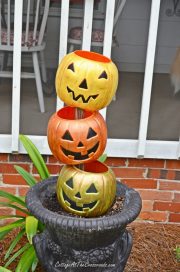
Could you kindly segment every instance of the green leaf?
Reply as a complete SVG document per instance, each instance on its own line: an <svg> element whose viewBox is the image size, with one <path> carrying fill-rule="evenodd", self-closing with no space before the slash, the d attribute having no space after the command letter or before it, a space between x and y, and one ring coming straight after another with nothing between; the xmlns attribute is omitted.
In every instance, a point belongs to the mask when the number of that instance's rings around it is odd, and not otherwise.
<svg viewBox="0 0 180 272"><path fill-rule="evenodd" d="M176 247L174 251L175 251L176 258L179 263L180 259L180 246L176 245Z"/></svg>
<svg viewBox="0 0 180 272"><path fill-rule="evenodd" d="M38 221L38 230L41 232L45 229L45 225L40 221Z"/></svg>
<svg viewBox="0 0 180 272"><path fill-rule="evenodd" d="M12 215L2 215L4 216L0 216L0 220L10 218L26 218L24 216Z"/></svg>
<svg viewBox="0 0 180 272"><path fill-rule="evenodd" d="M37 180L29 173L24 169L21 167L16 165L14 166L18 173L24 178L26 182L30 187L34 186L37 182Z"/></svg>
<svg viewBox="0 0 180 272"><path fill-rule="evenodd" d="M102 154L98 159L98 161L102 162L102 163L106 161L107 157L107 154Z"/></svg>
<svg viewBox="0 0 180 272"><path fill-rule="evenodd" d="M12 272L12 270L7 269L1 266L0 267L0 272Z"/></svg>
<svg viewBox="0 0 180 272"><path fill-rule="evenodd" d="M20 135L19 138L23 145L29 155L35 166L41 178L44 179L48 178L50 175L45 163L41 155L36 147L28 137L24 135Z"/></svg>
<svg viewBox="0 0 180 272"><path fill-rule="evenodd" d="M15 202L21 205L22 206L26 207L26 205L24 201L19 197L15 196L14 195L7 192L1 191L0 189L0 197L2 197L6 198L12 202Z"/></svg>
<svg viewBox="0 0 180 272"><path fill-rule="evenodd" d="M19 196L20 199L25 202L25 198L27 197L23 196Z"/></svg>
<svg viewBox="0 0 180 272"><path fill-rule="evenodd" d="M33 236L37 233L38 224L38 220L33 216L29 216L27 217L26 218L26 223L25 225L27 237L30 244L32 244L32 240Z"/></svg>
<svg viewBox="0 0 180 272"><path fill-rule="evenodd" d="M37 267L38 263L39 262L37 257L35 257L33 263L32 262L31 272L35 272Z"/></svg>
<svg viewBox="0 0 180 272"><path fill-rule="evenodd" d="M18 227L23 227L21 226L25 225L25 219L23 219L25 218L21 219L7 225L0 227L0 233L6 231L8 231L14 229Z"/></svg>
<svg viewBox="0 0 180 272"><path fill-rule="evenodd" d="M31 246L29 243L26 243L25 246L24 246L13 255L8 261L5 265L5 267L7 267L20 255L25 251ZM24 272L26 271L21 270L21 272L23 271Z"/></svg>
<svg viewBox="0 0 180 272"><path fill-rule="evenodd" d="M25 233L25 229L22 229L15 238L9 247L9 248L6 253L4 259L5 260L7 260L11 254L13 250L24 234Z"/></svg>
<svg viewBox="0 0 180 272"><path fill-rule="evenodd" d="M8 231L4 231L0 232L0 240L4 239L4 237L12 230L6 230Z"/></svg>
<svg viewBox="0 0 180 272"><path fill-rule="evenodd" d="M20 211L28 215L31 214L25 209L23 209L16 205L9 203L4 202L0 202L0 206L6 207L10 207Z"/></svg>
<svg viewBox="0 0 180 272"><path fill-rule="evenodd" d="M35 251L33 246L31 245L27 250L27 251L23 253L16 269L15 272L28 272L34 262L35 258L37 258L36 255Z"/></svg>

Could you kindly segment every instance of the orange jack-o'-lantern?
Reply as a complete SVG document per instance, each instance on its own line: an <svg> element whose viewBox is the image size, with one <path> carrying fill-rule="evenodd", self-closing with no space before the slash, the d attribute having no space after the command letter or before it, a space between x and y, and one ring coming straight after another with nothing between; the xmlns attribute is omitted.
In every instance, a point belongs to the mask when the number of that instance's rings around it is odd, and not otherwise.
<svg viewBox="0 0 180 272"><path fill-rule="evenodd" d="M80 170L80 169L74 166L67 165L63 167L61 171L57 182L57 186L56 190L58 199L61 205L66 211L77 214L81 216L90 217L98 216L104 214L111 206L115 198L116 188L116 179L114 173L105 165L95 160L94 162L84 165L84 170Z"/></svg>
<svg viewBox="0 0 180 272"><path fill-rule="evenodd" d="M56 78L56 88L57 94L67 105L91 111L96 111L105 107L110 103L114 95L117 88L118 80L118 71L114 63L108 58L100 54L94 52L90 52L81 50L78 50L65 56L61 62L57 71Z"/></svg>
<svg viewBox="0 0 180 272"><path fill-rule="evenodd" d="M48 134L47 132L49 146L54 156L59 160L66 164L78 164L91 161L97 159L103 152L105 148L107 139L107 131L106 124L103 118L99 112L92 112L84 111L84 118L76 120L75 117L75 108L69 107L64 107L52 116L48 124Z"/></svg>

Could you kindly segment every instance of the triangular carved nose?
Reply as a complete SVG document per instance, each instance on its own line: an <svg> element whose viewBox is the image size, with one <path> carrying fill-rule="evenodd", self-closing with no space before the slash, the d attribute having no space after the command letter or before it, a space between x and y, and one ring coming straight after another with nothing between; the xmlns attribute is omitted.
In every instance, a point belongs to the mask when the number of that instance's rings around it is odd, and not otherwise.
<svg viewBox="0 0 180 272"><path fill-rule="evenodd" d="M78 198L81 198L81 195L79 191L75 196Z"/></svg>
<svg viewBox="0 0 180 272"><path fill-rule="evenodd" d="M88 89L87 83L86 79L84 79L79 86L79 88Z"/></svg>
<svg viewBox="0 0 180 272"><path fill-rule="evenodd" d="M82 142L80 141L78 145L78 147L83 147L84 146Z"/></svg>

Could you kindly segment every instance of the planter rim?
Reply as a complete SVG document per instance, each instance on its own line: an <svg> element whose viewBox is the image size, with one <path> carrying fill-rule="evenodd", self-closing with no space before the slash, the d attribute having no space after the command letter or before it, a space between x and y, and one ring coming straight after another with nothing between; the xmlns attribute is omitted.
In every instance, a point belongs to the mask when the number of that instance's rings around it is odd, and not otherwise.
<svg viewBox="0 0 180 272"><path fill-rule="evenodd" d="M57 227L68 226L72 226L72 223L74 228L80 229L84 229L84 225L86 225L86 229L99 229L101 225L101 230L109 228L116 228L123 225L125 226L133 221L137 217L140 212L142 206L142 202L139 193L123 184L117 182L119 189L125 192L125 194L120 194L125 196L125 201L124 201L122 210L120 212L113 215L89 218L81 217L76 217L65 215L61 215L49 210L43 206L39 196L45 191L47 187L55 185L58 177L54 176L42 181L31 187L26 196L26 202L28 210L46 225L48 223L52 224Z"/></svg>

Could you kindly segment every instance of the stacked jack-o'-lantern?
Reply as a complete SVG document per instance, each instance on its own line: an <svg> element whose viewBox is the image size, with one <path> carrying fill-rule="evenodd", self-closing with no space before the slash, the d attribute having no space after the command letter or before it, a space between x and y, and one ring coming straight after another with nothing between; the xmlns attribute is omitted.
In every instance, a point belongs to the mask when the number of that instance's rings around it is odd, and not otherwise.
<svg viewBox="0 0 180 272"><path fill-rule="evenodd" d="M58 178L56 193L60 204L66 211L86 217L92 217L104 214L111 206L115 198L116 188L116 181L115 176L111 169L97 160L102 154L106 146L107 138L107 130L105 121L98 111L108 105L111 101L115 93L118 82L118 72L116 66L109 58L97 53L79 50L65 56L61 62L57 71L56 78L56 90L59 97L67 106L61 109L54 114L49 121L48 126L48 142L53 155L60 161L66 164L62 169Z"/></svg>

